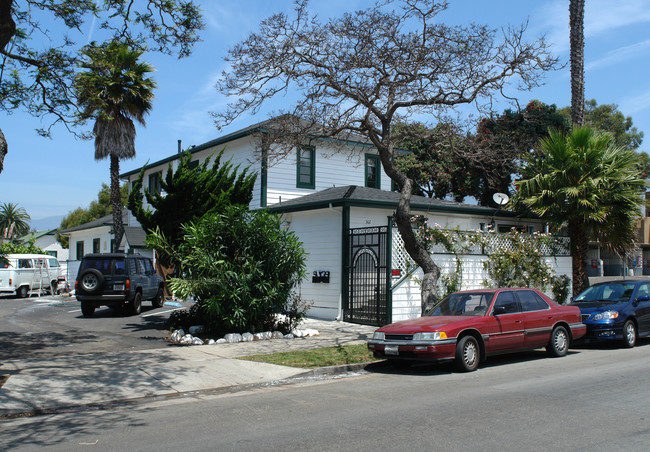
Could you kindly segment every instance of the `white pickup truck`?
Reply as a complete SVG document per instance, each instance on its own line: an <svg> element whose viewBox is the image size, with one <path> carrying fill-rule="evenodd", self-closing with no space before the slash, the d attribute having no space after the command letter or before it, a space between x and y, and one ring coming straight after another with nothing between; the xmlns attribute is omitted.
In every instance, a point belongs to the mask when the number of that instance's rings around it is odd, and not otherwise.
<svg viewBox="0 0 650 452"><path fill-rule="evenodd" d="M27 297L31 292L48 291L52 293L56 293L59 279L62 275L62 268L57 259L49 255L37 254L7 254L4 258L0 257L0 295L6 294L11 295L15 295L20 298Z"/></svg>

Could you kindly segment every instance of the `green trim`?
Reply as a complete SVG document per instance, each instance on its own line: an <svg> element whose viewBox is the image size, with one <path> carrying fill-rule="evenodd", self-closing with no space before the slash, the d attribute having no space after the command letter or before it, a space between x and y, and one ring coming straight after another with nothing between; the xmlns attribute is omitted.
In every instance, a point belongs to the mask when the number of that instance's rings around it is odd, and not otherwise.
<svg viewBox="0 0 650 452"><path fill-rule="evenodd" d="M362 200L351 198L342 199L327 200L301 204L292 206L286 206L279 205L270 206L269 210L277 213L294 212L329 208L330 205L334 207L348 206L353 207L367 207L380 208L393 210L399 205L397 201ZM451 212L482 215L484 216L491 215L495 217L508 218L513 218L518 217L518 213L504 210L494 213L494 209L488 209L484 207L432 205L417 203L411 203L410 207L412 211L425 212Z"/></svg>
<svg viewBox="0 0 650 452"><path fill-rule="evenodd" d="M268 155L267 150L263 150L262 155L260 175L260 207L267 207L267 201L268 179Z"/></svg>
<svg viewBox="0 0 650 452"><path fill-rule="evenodd" d="M392 316L392 307L393 301L392 294L392 235L393 217L388 215L387 226L387 263L386 294L386 318L387 324L393 323Z"/></svg>
<svg viewBox="0 0 650 452"><path fill-rule="evenodd" d="M341 265L342 285L342 292L341 294L342 304L341 308L342 314L349 308L349 256L350 252L349 247L350 211L350 206L344 205L342 211L341 229L342 239L342 261Z"/></svg>
<svg viewBox="0 0 650 452"><path fill-rule="evenodd" d="M302 146L297 149L296 172L296 188L300 188L315 189L315 148L312 146ZM301 182L301 178L302 160L303 152L309 152L309 168L310 166L309 182Z"/></svg>
<svg viewBox="0 0 650 452"><path fill-rule="evenodd" d="M381 189L381 163L379 159L379 155L366 153L364 159L364 183L365 187L372 188ZM368 185L369 166L368 164L369 160L374 161L375 174L376 180L374 185Z"/></svg>

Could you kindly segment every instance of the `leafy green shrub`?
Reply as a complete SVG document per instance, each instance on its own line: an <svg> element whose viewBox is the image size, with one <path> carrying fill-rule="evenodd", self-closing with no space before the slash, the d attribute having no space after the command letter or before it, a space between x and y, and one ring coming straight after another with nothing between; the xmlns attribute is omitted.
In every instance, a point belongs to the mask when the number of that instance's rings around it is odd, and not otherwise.
<svg viewBox="0 0 650 452"><path fill-rule="evenodd" d="M552 290L554 299L557 303L562 304L566 303L567 298L569 295L569 288L571 280L567 275L561 275L559 276L555 276L552 281Z"/></svg>
<svg viewBox="0 0 650 452"><path fill-rule="evenodd" d="M201 322L214 332L223 333L248 331L253 332L264 331L273 325L276 314L287 312L287 304L293 289L305 275L305 253L297 237L283 226L280 217L263 210L249 212L246 207L230 205L219 213L208 214L195 223L184 226L184 237L178 247L171 246L159 231L151 234L146 241L159 252L168 253L172 261L179 262L178 277L169 279L169 286L176 295L182 298L194 296L204 315Z"/></svg>

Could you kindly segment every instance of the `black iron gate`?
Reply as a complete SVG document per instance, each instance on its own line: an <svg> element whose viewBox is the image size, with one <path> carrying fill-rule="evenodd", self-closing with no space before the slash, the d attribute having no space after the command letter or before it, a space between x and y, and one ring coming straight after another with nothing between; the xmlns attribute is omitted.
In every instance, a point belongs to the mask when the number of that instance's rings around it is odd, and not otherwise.
<svg viewBox="0 0 650 452"><path fill-rule="evenodd" d="M350 229L348 239L349 246L348 263L348 293L347 302L344 308L344 321L372 325L382 325L387 323L387 276L388 240L387 227Z"/></svg>

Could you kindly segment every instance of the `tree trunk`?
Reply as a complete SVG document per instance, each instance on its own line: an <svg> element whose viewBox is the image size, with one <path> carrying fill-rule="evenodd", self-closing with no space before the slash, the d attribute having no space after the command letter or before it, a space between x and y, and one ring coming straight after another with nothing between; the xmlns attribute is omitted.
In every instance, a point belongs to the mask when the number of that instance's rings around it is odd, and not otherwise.
<svg viewBox="0 0 650 452"><path fill-rule="evenodd" d="M571 117L573 128L584 126L584 109L585 105L584 92L584 8L585 0L570 0L569 10L570 14L570 64L571 86Z"/></svg>
<svg viewBox="0 0 650 452"><path fill-rule="evenodd" d="M0 174L3 170L3 167L4 159L6 155L8 152L8 145L4 135L1 129L0 130Z"/></svg>
<svg viewBox="0 0 650 452"><path fill-rule="evenodd" d="M395 220L406 250L410 256L422 269L424 274L421 285L421 307L422 313L436 302L436 287L440 273L440 269L433 261L428 251L417 238L413 230L412 225L410 211L410 202L413 183L411 179L405 178L405 182L401 185L400 196L400 200L395 215Z"/></svg>
<svg viewBox="0 0 650 452"><path fill-rule="evenodd" d="M113 214L114 241L113 252L117 252L122 238L124 234L124 229L122 215L122 209L119 176L119 158L111 153L110 158L110 168L111 190L111 203Z"/></svg>
<svg viewBox="0 0 650 452"><path fill-rule="evenodd" d="M587 256L588 248L588 234L581 225L575 224L569 224L571 239L572 271L573 277L573 296L577 295L588 287L588 280L585 269L585 260Z"/></svg>

